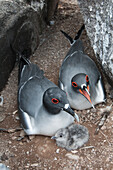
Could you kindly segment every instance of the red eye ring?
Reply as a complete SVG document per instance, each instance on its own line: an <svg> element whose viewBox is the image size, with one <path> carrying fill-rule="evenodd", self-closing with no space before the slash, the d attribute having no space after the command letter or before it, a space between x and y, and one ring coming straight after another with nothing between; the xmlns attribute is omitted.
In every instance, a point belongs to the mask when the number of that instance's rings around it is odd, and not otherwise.
<svg viewBox="0 0 113 170"><path fill-rule="evenodd" d="M72 86L77 87L78 86L76 82L72 82Z"/></svg>
<svg viewBox="0 0 113 170"><path fill-rule="evenodd" d="M89 78L87 74L85 78L87 83L88 81L89 83Z"/></svg>
<svg viewBox="0 0 113 170"><path fill-rule="evenodd" d="M55 104L58 104L59 102L59 100L55 98L52 98L52 102Z"/></svg>

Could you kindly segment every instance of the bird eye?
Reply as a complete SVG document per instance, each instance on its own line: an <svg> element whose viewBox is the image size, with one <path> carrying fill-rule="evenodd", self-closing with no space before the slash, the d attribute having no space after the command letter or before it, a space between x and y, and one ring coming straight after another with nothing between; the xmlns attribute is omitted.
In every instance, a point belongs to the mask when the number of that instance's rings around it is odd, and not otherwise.
<svg viewBox="0 0 113 170"><path fill-rule="evenodd" d="M60 134L60 138L61 137L64 135Z"/></svg>
<svg viewBox="0 0 113 170"><path fill-rule="evenodd" d="M52 102L55 104L58 104L59 102L59 100L55 98L52 98Z"/></svg>
<svg viewBox="0 0 113 170"><path fill-rule="evenodd" d="M72 86L77 87L78 86L76 82L72 82Z"/></svg>
<svg viewBox="0 0 113 170"><path fill-rule="evenodd" d="M87 83L88 81L89 83L89 78L87 74L85 78Z"/></svg>

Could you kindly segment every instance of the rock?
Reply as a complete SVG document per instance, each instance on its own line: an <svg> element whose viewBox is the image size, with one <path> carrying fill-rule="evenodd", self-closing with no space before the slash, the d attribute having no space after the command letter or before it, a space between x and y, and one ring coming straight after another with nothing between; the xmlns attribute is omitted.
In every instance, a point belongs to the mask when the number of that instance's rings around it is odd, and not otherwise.
<svg viewBox="0 0 113 170"><path fill-rule="evenodd" d="M106 0L103 2L102 0L98 1L93 0L91 1L78 0L79 5L82 13L86 29L88 35L90 40L96 56L99 62L102 66L102 68L108 79L109 83L113 86L113 52L112 48L113 36L112 14L112 0Z"/></svg>
<svg viewBox="0 0 113 170"><path fill-rule="evenodd" d="M1 91L7 81L8 77L14 66L16 59L15 51L16 52L20 53L26 50L29 54L28 55L32 54L36 49L39 43L39 33L42 28L42 22L39 21L43 18L40 14L40 10L36 11L29 5L23 1L19 0L12 1L10 0L6 0L8 1L1 0L0 3L0 26L1 24L0 31L0 46L3 48L0 48L0 81L0 91Z"/></svg>
<svg viewBox="0 0 113 170"><path fill-rule="evenodd" d="M5 0L0 0L0 46L3 48L0 48L0 81L0 91L2 90L8 79L9 75L13 68L17 57L15 54L17 53L17 54L25 52L27 56L29 56L34 53L34 52L39 44L39 34L41 34L46 25L45 19L49 20L50 21L56 9L59 0L53 0L55 1L49 0L39 0L41 1L35 0L11 0L3 1Z"/></svg>
<svg viewBox="0 0 113 170"><path fill-rule="evenodd" d="M37 17L37 13L30 8L32 7L26 7L24 3L22 3L19 1L6 1L2 0L1 2L0 0L0 23L1 27L0 28L0 46L3 48L0 48L0 81L0 91L3 88L8 78L9 74L12 70L14 66L16 60L16 56L14 52L12 51L11 46L15 45L14 46L14 48L16 51L20 51L20 52L29 48L30 48L33 53L39 43L38 32Z"/></svg>
<svg viewBox="0 0 113 170"><path fill-rule="evenodd" d="M39 26L38 30L39 34L41 34L46 25L45 19L47 16L47 0L26 0L26 3L28 3L34 11L38 12L37 13L38 19L37 17L37 22ZM25 0L23 0L24 1L25 3Z"/></svg>
<svg viewBox="0 0 113 170"><path fill-rule="evenodd" d="M48 0L47 3L47 18L46 19L48 24L50 24L53 19L53 17L56 11L58 6L59 0Z"/></svg>

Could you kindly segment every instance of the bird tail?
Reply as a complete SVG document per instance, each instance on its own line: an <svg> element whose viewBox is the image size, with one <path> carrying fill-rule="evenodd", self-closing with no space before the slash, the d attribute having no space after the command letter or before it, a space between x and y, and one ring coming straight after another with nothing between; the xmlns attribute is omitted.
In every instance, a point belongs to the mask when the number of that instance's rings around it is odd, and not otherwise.
<svg viewBox="0 0 113 170"><path fill-rule="evenodd" d="M60 30L69 41L71 45L72 44L74 40L73 39L73 38L68 35L68 34L61 30Z"/></svg>
<svg viewBox="0 0 113 170"><path fill-rule="evenodd" d="M79 39L82 33L85 28L85 27L84 23L77 33L74 39L75 40Z"/></svg>
<svg viewBox="0 0 113 170"><path fill-rule="evenodd" d="M30 57L27 50L26 50L21 54L19 56L19 64L18 77L18 84L20 82L21 74L24 66L26 65L30 65L31 63L29 59Z"/></svg>
<svg viewBox="0 0 113 170"><path fill-rule="evenodd" d="M85 27L84 23L77 33L74 39L65 32L61 30L60 30L69 41L72 46L73 43L74 42L78 39L79 39L82 33L85 28Z"/></svg>
<svg viewBox="0 0 113 170"><path fill-rule="evenodd" d="M31 63L29 59L30 57L25 53L27 52L25 52L21 54L19 58L19 64L18 79L18 83L20 86L25 82L31 77L36 76L40 78L41 76L42 78L44 73L38 66L38 65Z"/></svg>
<svg viewBox="0 0 113 170"><path fill-rule="evenodd" d="M27 48L22 51L18 51L14 46L15 45L10 45L11 48L13 53L16 55L16 60L19 65L18 76L18 84L20 81L21 73L23 68L25 65L29 65L31 63L29 59L32 53L31 49L29 48Z"/></svg>

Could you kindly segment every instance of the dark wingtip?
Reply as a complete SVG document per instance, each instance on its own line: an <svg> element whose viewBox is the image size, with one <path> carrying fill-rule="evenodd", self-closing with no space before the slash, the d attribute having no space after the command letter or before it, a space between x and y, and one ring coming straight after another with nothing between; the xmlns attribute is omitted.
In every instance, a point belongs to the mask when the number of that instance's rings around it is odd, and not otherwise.
<svg viewBox="0 0 113 170"><path fill-rule="evenodd" d="M59 30L62 31L60 32L64 34L64 31L63 30Z"/></svg>
<svg viewBox="0 0 113 170"><path fill-rule="evenodd" d="M24 56L21 56L20 60L24 61L24 65L29 64L27 65L31 64L30 60Z"/></svg>
<svg viewBox="0 0 113 170"><path fill-rule="evenodd" d="M20 55L19 60L19 66L18 79L18 84L19 84L21 76L22 68L23 70L24 65L30 65L31 63L29 59L22 55Z"/></svg>
<svg viewBox="0 0 113 170"><path fill-rule="evenodd" d="M73 42L73 38L71 37L66 33L62 30L60 30L62 34L63 33L65 37L69 40L70 44L74 43Z"/></svg>
<svg viewBox="0 0 113 170"><path fill-rule="evenodd" d="M82 33L85 28L85 25L83 24L77 33L74 39L75 40L79 39Z"/></svg>
<svg viewBox="0 0 113 170"><path fill-rule="evenodd" d="M84 29L85 29L85 24L83 24L81 28Z"/></svg>

